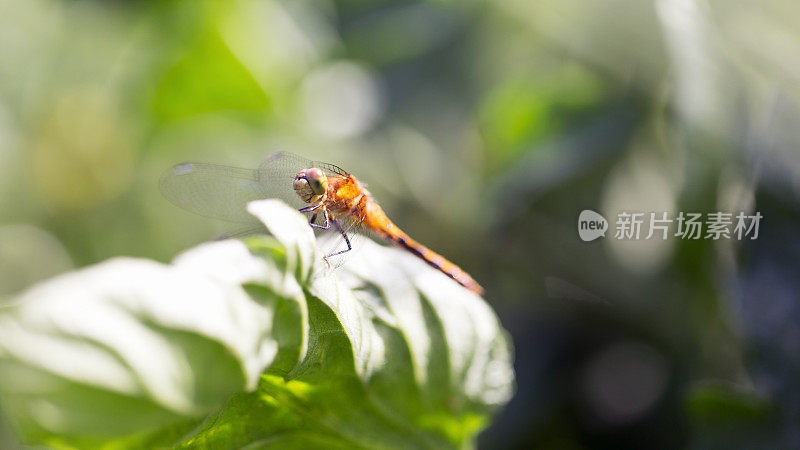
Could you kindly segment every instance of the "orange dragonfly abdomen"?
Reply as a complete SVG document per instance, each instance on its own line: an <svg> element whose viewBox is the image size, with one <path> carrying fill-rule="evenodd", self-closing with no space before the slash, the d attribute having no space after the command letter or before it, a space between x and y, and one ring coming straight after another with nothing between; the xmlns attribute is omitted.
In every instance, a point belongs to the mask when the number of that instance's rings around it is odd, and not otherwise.
<svg viewBox="0 0 800 450"><path fill-rule="evenodd" d="M379 205L366 193L367 197L362 225L397 246L407 250L433 267L439 270L463 286L481 296L485 290L468 274L459 267L442 256L416 241L394 224L387 216Z"/></svg>

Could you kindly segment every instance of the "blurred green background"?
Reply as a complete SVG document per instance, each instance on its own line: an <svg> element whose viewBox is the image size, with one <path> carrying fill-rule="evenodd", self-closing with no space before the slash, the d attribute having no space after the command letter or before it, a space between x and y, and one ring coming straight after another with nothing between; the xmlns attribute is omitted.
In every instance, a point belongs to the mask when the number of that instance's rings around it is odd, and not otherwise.
<svg viewBox="0 0 800 450"><path fill-rule="evenodd" d="M231 225L192 215L169 204L157 191L160 173L185 159L254 168L273 151L282 150L339 164L364 180L395 222L415 238L452 259L480 281L515 343L518 394L480 441L484 448L800 448L800 205L800 30L800 4L788 1L611 0L400 1L0 0L0 295L9 297L40 279L122 254L169 261L178 251L231 230ZM588 207L613 219L618 211L760 211L763 217L759 240L579 241L576 231L577 214Z"/></svg>

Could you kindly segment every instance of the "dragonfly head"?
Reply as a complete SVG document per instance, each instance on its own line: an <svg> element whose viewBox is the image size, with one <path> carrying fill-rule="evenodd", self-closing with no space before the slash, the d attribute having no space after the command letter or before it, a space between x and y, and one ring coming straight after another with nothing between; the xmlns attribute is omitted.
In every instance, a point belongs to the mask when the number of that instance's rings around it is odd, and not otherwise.
<svg viewBox="0 0 800 450"><path fill-rule="evenodd" d="M300 198L307 203L314 203L322 199L328 187L327 177L321 169L317 168L302 169L296 176L293 183L293 188Z"/></svg>

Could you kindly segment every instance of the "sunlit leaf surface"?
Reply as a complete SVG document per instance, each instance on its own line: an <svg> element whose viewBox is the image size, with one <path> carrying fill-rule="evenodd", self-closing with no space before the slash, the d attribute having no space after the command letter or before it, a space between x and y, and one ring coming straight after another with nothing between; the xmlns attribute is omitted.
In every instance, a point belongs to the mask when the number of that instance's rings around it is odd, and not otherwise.
<svg viewBox="0 0 800 450"><path fill-rule="evenodd" d="M492 310L482 299L405 253L367 241L340 269L333 271L320 259L312 234L302 216L281 202L268 200L251 203L248 210L263 221L272 235L207 243L178 256L170 265L122 257L35 285L0 314L0 393L5 411L28 442L83 447L106 445L143 448L166 446L236 448L253 443L284 448L433 448L470 446L477 432L489 424L493 413L508 400L514 388L509 343Z"/></svg>

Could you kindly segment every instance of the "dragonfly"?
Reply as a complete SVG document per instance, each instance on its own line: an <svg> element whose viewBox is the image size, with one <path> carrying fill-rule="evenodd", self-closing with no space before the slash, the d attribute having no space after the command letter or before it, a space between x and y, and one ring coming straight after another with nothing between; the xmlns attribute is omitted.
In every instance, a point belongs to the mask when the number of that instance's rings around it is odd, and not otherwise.
<svg viewBox="0 0 800 450"><path fill-rule="evenodd" d="M214 164L189 162L175 165L163 174L160 181L160 190L169 201L182 208L200 215L232 222L251 223L255 219L246 212L245 204L254 200L277 197L309 216L309 225L315 229L335 232L343 238L345 248L325 255L325 261L353 250L352 234L370 232L416 256L468 289L480 295L485 291L469 274L442 256L416 241L391 221L363 183L350 173L335 165L306 159L290 153L280 152L272 155L255 170Z"/></svg>

